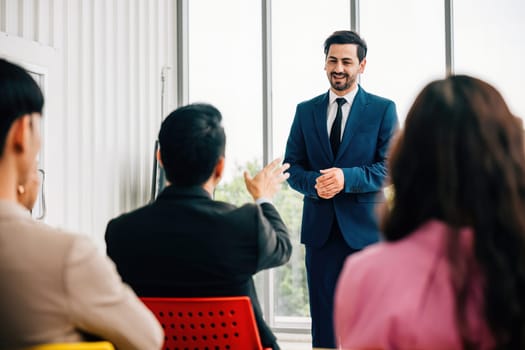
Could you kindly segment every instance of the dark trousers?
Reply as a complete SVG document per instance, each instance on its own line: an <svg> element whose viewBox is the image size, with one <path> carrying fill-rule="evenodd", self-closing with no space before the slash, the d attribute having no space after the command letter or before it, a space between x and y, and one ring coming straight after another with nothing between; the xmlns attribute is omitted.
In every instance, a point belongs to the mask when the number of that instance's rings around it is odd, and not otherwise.
<svg viewBox="0 0 525 350"><path fill-rule="evenodd" d="M313 347L336 348L333 323L333 301L336 283L344 262L348 256L358 250L351 248L346 242L343 237L336 221L334 219L329 239L323 246L318 248L309 246L306 246L306 258L305 256L310 304L310 311L312 322L311 330Z"/></svg>

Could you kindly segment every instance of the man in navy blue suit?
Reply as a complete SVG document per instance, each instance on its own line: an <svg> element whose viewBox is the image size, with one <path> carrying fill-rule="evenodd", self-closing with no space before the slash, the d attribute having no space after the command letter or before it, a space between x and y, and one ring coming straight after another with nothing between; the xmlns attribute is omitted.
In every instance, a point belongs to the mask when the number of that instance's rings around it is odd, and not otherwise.
<svg viewBox="0 0 525 350"><path fill-rule="evenodd" d="M304 195L301 241L306 246L306 262L312 322L312 338L314 347L335 348L333 325L333 294L340 271L347 256L379 240L379 231L374 212L375 204L384 200L382 189L387 172L386 163L388 146L398 126L398 122L395 104L389 100L366 92L357 82L358 75L363 73L366 63L367 43L354 31L336 31L326 39L324 46L325 57L325 69L330 85L329 91L310 100L298 104L286 147L285 162L290 164L288 181L290 186Z"/></svg>

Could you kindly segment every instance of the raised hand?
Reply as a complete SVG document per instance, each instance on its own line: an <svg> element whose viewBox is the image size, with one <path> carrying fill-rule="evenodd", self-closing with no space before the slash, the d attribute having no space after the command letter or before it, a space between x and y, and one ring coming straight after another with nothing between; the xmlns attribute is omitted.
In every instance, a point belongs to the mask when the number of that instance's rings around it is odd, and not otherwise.
<svg viewBox="0 0 525 350"><path fill-rule="evenodd" d="M262 198L272 199L275 194L279 191L282 183L289 177L289 173L284 172L289 168L289 163L281 164L283 158L277 158L267 165L258 173L253 178L246 170L244 173L244 178L247 190L255 200Z"/></svg>

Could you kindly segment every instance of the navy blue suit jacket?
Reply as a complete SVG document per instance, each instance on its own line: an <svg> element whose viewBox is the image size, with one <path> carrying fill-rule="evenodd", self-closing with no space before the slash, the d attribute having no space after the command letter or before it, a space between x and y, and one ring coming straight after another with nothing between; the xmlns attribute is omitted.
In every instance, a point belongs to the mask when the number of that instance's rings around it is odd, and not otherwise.
<svg viewBox="0 0 525 350"><path fill-rule="evenodd" d="M304 195L304 202L301 235L301 242L312 247L321 247L328 239L332 223L335 217L346 241L352 248L360 249L379 240L379 232L374 209L377 202L384 201L382 189L387 172L386 162L389 143L398 126L397 114L394 102L366 92L360 87L353 101L345 127L340 147L336 157L332 154L327 127L327 111L329 100L328 92L312 99L298 104L288 140L284 161L291 164L289 181L290 186ZM318 196L314 186L321 169L325 169L337 166L343 170L345 182L344 189L332 199L323 199Z"/></svg>

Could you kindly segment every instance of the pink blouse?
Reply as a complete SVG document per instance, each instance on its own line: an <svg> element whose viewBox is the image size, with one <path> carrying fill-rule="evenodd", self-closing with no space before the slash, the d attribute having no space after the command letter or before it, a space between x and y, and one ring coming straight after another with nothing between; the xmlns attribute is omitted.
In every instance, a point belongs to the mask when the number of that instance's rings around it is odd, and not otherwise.
<svg viewBox="0 0 525 350"><path fill-rule="evenodd" d="M456 325L455 316L455 302L450 280L446 253L444 249L446 235L453 234L443 222L433 220L424 224L409 236L397 242L376 244L348 258L339 279L335 295L335 305L334 316L336 339L340 349L446 349L450 350L463 349ZM483 297L480 278L478 277L468 299L467 314L470 330L479 342L478 349L489 349L494 345L490 332L484 320L483 311ZM472 244L473 232L469 229L461 229L460 234L465 254L472 254Z"/></svg>

